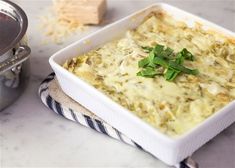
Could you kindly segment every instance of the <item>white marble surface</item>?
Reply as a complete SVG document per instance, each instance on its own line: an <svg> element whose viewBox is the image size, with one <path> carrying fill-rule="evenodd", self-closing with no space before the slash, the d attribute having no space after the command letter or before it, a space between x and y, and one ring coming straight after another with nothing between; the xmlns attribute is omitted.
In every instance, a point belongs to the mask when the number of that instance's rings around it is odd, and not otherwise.
<svg viewBox="0 0 235 168"><path fill-rule="evenodd" d="M42 37L38 31L38 17L45 6L50 4L50 1L42 0L13 0L22 6L28 15L29 19L29 28L28 32L29 38L29 43L32 49L31 67L32 69L30 82L28 87L24 94L10 107L0 113L0 167L153 167L166 168L166 165L152 156L139 150L102 135L58 116L49 110L41 103L37 93L38 86L45 76L52 71L48 63L48 58L56 51L79 38L98 28L91 28L86 32L69 39L62 45L57 45L51 44L45 45L41 45ZM235 123L207 144L194 153L193 158L204 168L235 168ZM170 1L164 1L210 20L235 32L235 0L199 0L201 1L193 0L172 0ZM133 1L127 0L114 0L109 2L109 12L106 18L110 23L136 10L158 1L154 0L137 0Z"/></svg>

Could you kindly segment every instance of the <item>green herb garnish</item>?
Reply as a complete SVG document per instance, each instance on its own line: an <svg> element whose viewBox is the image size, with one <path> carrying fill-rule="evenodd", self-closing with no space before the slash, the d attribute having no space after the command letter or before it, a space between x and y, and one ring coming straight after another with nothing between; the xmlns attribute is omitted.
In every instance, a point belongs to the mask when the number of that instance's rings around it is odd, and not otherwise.
<svg viewBox="0 0 235 168"><path fill-rule="evenodd" d="M183 49L179 52L175 54L174 53L172 49L168 47L164 47L163 45L157 45L154 47L142 47L142 48L145 52L149 53L149 56L139 61L138 64L139 68L143 68L137 74L137 76L147 77L149 78L153 78L157 75L163 75L165 79L169 81L173 81L180 73L190 74L192 75L196 75L200 72L196 69L190 69L184 66L183 64L185 60L192 61L196 60L195 59L193 54L189 52L186 48Z"/></svg>
<svg viewBox="0 0 235 168"><path fill-rule="evenodd" d="M141 71L137 73L137 76L140 76L152 78L156 76L156 75L160 75L162 73L155 68L149 67L147 67Z"/></svg>
<svg viewBox="0 0 235 168"><path fill-rule="evenodd" d="M153 48L152 47L148 47L146 46L141 48L143 49L147 52L150 53L148 52L152 51Z"/></svg>

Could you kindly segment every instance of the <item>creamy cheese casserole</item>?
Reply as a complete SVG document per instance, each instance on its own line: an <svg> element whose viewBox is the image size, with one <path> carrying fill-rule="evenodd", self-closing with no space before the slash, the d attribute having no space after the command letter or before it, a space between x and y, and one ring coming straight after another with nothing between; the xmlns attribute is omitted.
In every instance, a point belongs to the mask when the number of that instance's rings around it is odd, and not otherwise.
<svg viewBox="0 0 235 168"><path fill-rule="evenodd" d="M127 31L123 37L108 43L101 47L67 61L64 63L63 67L92 85L115 101L120 104L151 125L165 134L172 136L178 136L188 131L216 112L235 98L235 39L231 39L211 30L203 30L200 24L196 24L192 27L188 27L185 23L176 20L162 11L157 13L152 13L134 30ZM155 46L157 43L171 48L177 52L185 48L195 56L195 61L185 61L184 65L191 68L198 69L199 75L182 74L178 75L174 81L166 81L163 76L158 75L153 78L147 78L136 75L139 70L138 62L149 55L143 50L142 46Z"/></svg>

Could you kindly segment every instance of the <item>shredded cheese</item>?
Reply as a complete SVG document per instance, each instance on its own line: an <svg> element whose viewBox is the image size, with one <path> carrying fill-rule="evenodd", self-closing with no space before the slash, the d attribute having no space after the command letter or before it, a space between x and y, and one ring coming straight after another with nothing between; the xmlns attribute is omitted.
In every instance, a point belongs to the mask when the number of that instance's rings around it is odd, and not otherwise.
<svg viewBox="0 0 235 168"><path fill-rule="evenodd" d="M39 17L40 21L40 25L39 27L40 29L47 38L43 42L43 43L47 43L52 42L57 44L61 44L62 43L69 37L70 37L78 32L82 32L87 29L88 26L85 26L74 20L68 20L62 19L57 16L55 11L54 9L50 7L51 8L47 8L43 14Z"/></svg>

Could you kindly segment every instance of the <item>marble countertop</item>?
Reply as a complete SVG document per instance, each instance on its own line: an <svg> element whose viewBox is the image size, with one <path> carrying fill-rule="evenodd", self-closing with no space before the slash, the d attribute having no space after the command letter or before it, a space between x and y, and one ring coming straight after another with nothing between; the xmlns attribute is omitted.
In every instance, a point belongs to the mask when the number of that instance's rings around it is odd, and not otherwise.
<svg viewBox="0 0 235 168"><path fill-rule="evenodd" d="M165 168L169 167L149 154L115 140L111 139L92 130L76 124L57 115L46 108L41 102L38 96L37 92L40 82L52 71L48 63L48 58L54 53L65 46L93 31L101 27L94 27L80 34L68 39L62 45L51 44L43 45L41 42L43 37L38 30L39 22L38 16L40 16L42 11L46 6L50 5L50 1L42 0L13 0L17 3L20 4L27 14L29 18L29 27L28 34L30 47L32 48L31 61L31 77L28 87L22 96L11 106L0 113L0 167L154 167ZM197 161L202 168L231 168L235 167L235 123L220 134L193 154L193 159ZM170 0L163 1L205 18L233 31L235 31L235 0L228 0ZM155 2L161 2L154 0L113 0L108 3L109 10L106 18L109 23L125 16L135 11Z"/></svg>

